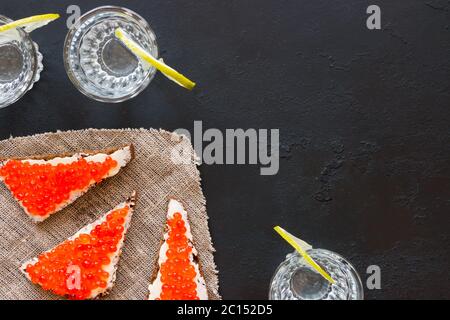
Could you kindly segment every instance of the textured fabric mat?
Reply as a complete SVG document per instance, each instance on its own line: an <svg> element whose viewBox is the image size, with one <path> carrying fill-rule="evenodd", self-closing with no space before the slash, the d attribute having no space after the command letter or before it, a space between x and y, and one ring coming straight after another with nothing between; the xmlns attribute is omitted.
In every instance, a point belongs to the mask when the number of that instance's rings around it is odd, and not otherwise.
<svg viewBox="0 0 450 320"><path fill-rule="evenodd" d="M56 299L56 296L31 283L19 270L19 266L25 261L51 248L73 234L85 225L93 221L126 199L133 190L137 190L137 203L119 263L115 284L110 293L101 299L145 299L148 295L148 287L150 279L156 268L156 262L163 233L166 211L169 197L173 197L183 202L190 218L195 245L198 251L202 271L206 281L210 299L221 299L218 290L218 278L213 256L214 251L208 227L208 218L193 150L189 140L176 134L164 131L140 129L118 129L108 130L89 129L85 130L39 134L33 136L7 139L0 142L0 158L17 157L33 155L54 154L87 150L99 150L133 143L135 147L135 159L124 168L115 176L104 181L90 190L68 207L50 217L42 223L36 224L26 215L2 182L0 188L0 299ZM175 164L172 160L172 151L174 147L190 151L192 156L188 164Z"/></svg>

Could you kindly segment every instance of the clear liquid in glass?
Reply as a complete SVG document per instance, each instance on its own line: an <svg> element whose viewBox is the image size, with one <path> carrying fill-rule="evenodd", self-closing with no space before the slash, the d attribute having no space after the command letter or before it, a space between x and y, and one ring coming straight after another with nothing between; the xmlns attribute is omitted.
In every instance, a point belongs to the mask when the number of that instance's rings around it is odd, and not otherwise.
<svg viewBox="0 0 450 320"><path fill-rule="evenodd" d="M5 107L19 100L27 91L31 89L34 83L39 80L40 73L43 69L42 62L42 56L39 52L37 44L33 42L27 33L20 29L14 29L0 33L0 108ZM4 16L0 16L0 25L11 22L12 20Z"/></svg>
<svg viewBox="0 0 450 320"><path fill-rule="evenodd" d="M120 102L132 98L145 89L152 79L156 71L153 67L138 60L114 35L115 30L120 27L145 49L155 57L159 56L155 34L144 19L132 11L121 7L108 6L95 9L83 15L75 25L70 29L65 42L64 57L66 70L72 82L82 93L93 99L105 102Z"/></svg>
<svg viewBox="0 0 450 320"><path fill-rule="evenodd" d="M269 299L274 300L363 300L363 289L361 281L355 269L349 262L339 255L331 251L320 249L313 249L307 252L324 270L326 270L335 281L335 283L331 284L319 274L296 252L287 255L286 260L280 264L272 279L269 295Z"/></svg>

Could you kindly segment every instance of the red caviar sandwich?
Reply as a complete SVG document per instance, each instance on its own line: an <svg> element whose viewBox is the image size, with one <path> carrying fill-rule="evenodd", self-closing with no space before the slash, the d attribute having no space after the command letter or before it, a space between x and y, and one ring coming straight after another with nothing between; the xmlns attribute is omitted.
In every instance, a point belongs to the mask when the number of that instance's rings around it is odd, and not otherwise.
<svg viewBox="0 0 450 320"><path fill-rule="evenodd" d="M71 237L55 247L26 262L21 266L21 270L29 280L45 289L61 296L65 296L71 299L93 299L101 295L105 295L113 286L116 275L116 270L135 203L135 191L130 198L116 207L94 222L84 227Z"/></svg>
<svg viewBox="0 0 450 320"><path fill-rule="evenodd" d="M205 281L201 273L196 250L193 244L193 239L187 213L179 201L171 199L168 206L167 219L163 242L160 249L158 261L158 269L156 274L149 287L149 300L208 300L208 296Z"/></svg>
<svg viewBox="0 0 450 320"><path fill-rule="evenodd" d="M36 222L42 222L54 213L62 209L73 202L96 184L107 178L114 176L125 166L130 162L134 155L132 144L123 147L99 151L81 152L68 155L37 156L28 158L20 158L0 160L0 177L27 214Z"/></svg>

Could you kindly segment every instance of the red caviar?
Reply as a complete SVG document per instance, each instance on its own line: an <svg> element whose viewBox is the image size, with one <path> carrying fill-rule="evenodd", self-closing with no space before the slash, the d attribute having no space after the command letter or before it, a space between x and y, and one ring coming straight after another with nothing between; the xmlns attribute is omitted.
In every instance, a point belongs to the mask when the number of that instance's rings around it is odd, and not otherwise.
<svg viewBox="0 0 450 320"><path fill-rule="evenodd" d="M160 270L162 286L159 300L199 300L196 292L197 286L195 281L196 271L191 260L192 256L192 248L186 235L186 228L185 223L182 218L181 214L177 212L173 216L167 223L169 227L168 237L166 241L168 248L166 254L167 260L161 264Z"/></svg>
<svg viewBox="0 0 450 320"><path fill-rule="evenodd" d="M44 164L31 164L27 161L15 160L9 160L0 169L0 175L14 196L27 210L31 215L40 216L46 216L54 212L57 208L57 206L69 200L71 191L80 190L84 190L92 184L100 181L107 176L108 172L113 168L117 166L117 162L108 156L103 162L89 162L82 158L69 164L61 164L53 165L48 163Z"/></svg>
<svg viewBox="0 0 450 320"><path fill-rule="evenodd" d="M41 286L46 290L50 290L56 294L63 296L67 296L72 299L85 299L90 298L93 290L98 289L102 290L106 288L110 274L102 268L111 262L111 258L124 234L124 229L123 224L129 212L129 207L124 207L113 211L107 215L106 221L98 225L88 234L84 233L72 240L67 240L51 250L40 255L37 262L26 266L26 270L32 282Z"/></svg>

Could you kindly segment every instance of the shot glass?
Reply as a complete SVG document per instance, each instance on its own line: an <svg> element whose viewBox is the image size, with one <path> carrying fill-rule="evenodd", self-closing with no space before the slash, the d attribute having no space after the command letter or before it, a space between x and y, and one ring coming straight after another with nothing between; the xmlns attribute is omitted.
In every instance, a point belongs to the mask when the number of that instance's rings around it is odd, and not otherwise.
<svg viewBox="0 0 450 320"><path fill-rule="evenodd" d="M333 285L319 274L296 252L287 255L286 260L279 265L272 279L270 287L269 296L269 300L362 300L364 296L363 293L363 287L359 276L354 267L345 259L341 256L331 251L320 249L312 249L307 252L322 268L328 272L335 282Z"/></svg>
<svg viewBox="0 0 450 320"><path fill-rule="evenodd" d="M40 77L40 73L43 69L42 60L42 55L39 51L38 45L32 40L29 34L20 28L0 33L0 108L8 106L20 99L24 94L32 88L34 83L38 81ZM4 16L0 15L0 26L12 22L12 20Z"/></svg>
<svg viewBox="0 0 450 320"><path fill-rule="evenodd" d="M156 73L156 69L143 63L120 42L114 35L116 28L122 28L138 43L155 57L159 57L155 34L146 21L136 13L128 9L115 6L104 6L92 10L81 16L70 29L66 37L64 47L64 64L68 76L77 89L85 95L98 101L110 103L118 103L133 98L147 87Z"/></svg>

